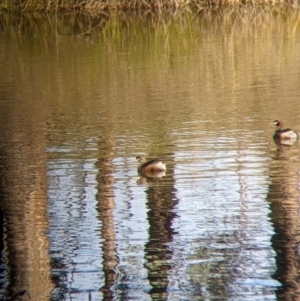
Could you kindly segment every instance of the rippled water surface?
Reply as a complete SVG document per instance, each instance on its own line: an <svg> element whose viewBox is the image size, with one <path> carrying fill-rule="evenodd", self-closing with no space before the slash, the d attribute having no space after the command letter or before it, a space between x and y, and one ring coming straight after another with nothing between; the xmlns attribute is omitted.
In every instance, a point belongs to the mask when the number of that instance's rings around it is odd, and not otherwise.
<svg viewBox="0 0 300 301"><path fill-rule="evenodd" d="M300 132L300 39L299 12L275 12L250 10L162 17L138 16L84 17L80 16L29 16L17 17L1 14L0 51L1 175L0 206L1 212L0 299L31 300L297 300L299 296L299 178L300 162L299 141L291 145L278 145L272 140L274 119L282 119L285 125ZM162 176L138 174L136 158L139 154L166 162L167 172Z"/></svg>

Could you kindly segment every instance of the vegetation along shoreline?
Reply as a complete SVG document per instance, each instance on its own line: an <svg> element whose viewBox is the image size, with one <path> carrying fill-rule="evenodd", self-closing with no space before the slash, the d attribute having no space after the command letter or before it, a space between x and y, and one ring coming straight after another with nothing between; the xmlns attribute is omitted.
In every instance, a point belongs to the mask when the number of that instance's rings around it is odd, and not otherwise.
<svg viewBox="0 0 300 301"><path fill-rule="evenodd" d="M124 11L150 11L160 13L160 12L181 11L189 10L190 11L200 11L209 8L219 8L231 6L235 6L237 7L246 5L257 6L288 7L292 7L296 9L300 7L300 0L0 0L0 10L7 11L33 12L42 11L52 12L65 11L97 12Z"/></svg>

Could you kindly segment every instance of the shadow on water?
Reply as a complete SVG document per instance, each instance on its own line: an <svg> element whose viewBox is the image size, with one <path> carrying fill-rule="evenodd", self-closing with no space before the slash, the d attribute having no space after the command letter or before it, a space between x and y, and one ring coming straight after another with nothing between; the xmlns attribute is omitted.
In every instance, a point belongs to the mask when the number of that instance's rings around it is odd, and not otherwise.
<svg viewBox="0 0 300 301"><path fill-rule="evenodd" d="M300 237L299 232L300 228L299 223L299 177L300 165L298 160L299 154L297 150L299 143L292 147L284 145L277 145L272 156L272 161L270 165L270 179L271 181L267 198L270 204L271 212L270 216L276 233L272 238L272 244L276 253L277 272L272 276L283 285L277 291L277 300L298 300L300 292L299 277L300 262L299 255Z"/></svg>

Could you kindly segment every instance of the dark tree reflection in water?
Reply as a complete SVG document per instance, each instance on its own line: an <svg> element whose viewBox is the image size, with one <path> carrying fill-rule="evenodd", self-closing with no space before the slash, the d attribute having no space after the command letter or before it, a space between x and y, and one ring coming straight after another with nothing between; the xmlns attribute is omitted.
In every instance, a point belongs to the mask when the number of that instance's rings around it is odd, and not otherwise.
<svg viewBox="0 0 300 301"><path fill-rule="evenodd" d="M117 276L116 269L118 260L116 252L116 242L114 221L113 212L115 207L113 186L114 184L113 171L114 173L114 167L112 163L112 159L108 159L114 157L114 147L113 143L108 143L106 148L99 154L102 158L97 161L96 165L99 171L97 177L98 187L97 185L98 192L96 196L98 204L99 218L102 224L101 233L101 237L103 240L103 270L105 279L104 284L101 288L103 295L103 300L114 300L114 296L112 287L116 284Z"/></svg>
<svg viewBox="0 0 300 301"><path fill-rule="evenodd" d="M298 299L300 294L299 279L299 269L300 265L299 248L300 238L299 229L299 179L300 165L298 159L299 154L292 148L279 145L272 155L272 162L270 166L271 172L271 180L268 198L271 208L271 217L274 225L275 233L272 238L272 243L277 255L276 258L277 270L273 277L281 282L283 286L278 291L278 300L293 300Z"/></svg>

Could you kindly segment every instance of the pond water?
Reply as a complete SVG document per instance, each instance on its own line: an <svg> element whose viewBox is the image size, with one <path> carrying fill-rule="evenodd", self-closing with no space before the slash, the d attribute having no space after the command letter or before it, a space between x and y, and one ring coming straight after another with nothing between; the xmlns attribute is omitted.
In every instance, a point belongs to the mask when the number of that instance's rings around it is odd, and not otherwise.
<svg viewBox="0 0 300 301"><path fill-rule="evenodd" d="M90 300L297 300L300 294L299 273L300 256L299 201L300 141L290 145L277 145L272 138L275 119L283 120L285 126L300 132L300 11L272 11L248 8L237 11L210 12L169 16L137 15L64 16L42 15L18 16L2 14L0 18L0 69L1 157L0 215L1 219L0 300ZM168 165L165 175L161 177L138 175L136 158L139 154L160 159Z"/></svg>

